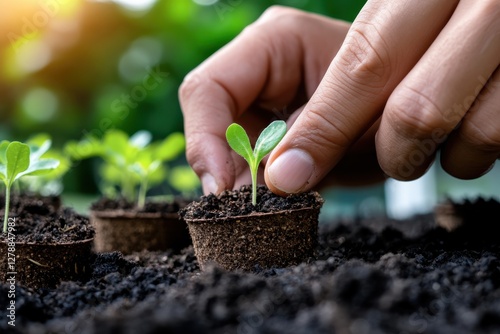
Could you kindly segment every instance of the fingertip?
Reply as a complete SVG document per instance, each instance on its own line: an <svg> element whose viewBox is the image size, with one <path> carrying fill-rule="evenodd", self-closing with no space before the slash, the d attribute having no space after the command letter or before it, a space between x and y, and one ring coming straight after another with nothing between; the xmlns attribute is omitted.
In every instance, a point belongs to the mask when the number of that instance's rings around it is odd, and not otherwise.
<svg viewBox="0 0 500 334"><path fill-rule="evenodd" d="M207 195L211 193L216 194L220 193L219 192L219 187L215 179L211 174L207 173L206 173L201 176L201 181L204 195Z"/></svg>
<svg viewBox="0 0 500 334"><path fill-rule="evenodd" d="M315 169L313 160L310 154L302 149L292 148L282 153L277 157L272 160L270 164L266 166L265 179L268 186L272 191L281 195L287 194L298 193L309 189L312 185L311 179Z"/></svg>

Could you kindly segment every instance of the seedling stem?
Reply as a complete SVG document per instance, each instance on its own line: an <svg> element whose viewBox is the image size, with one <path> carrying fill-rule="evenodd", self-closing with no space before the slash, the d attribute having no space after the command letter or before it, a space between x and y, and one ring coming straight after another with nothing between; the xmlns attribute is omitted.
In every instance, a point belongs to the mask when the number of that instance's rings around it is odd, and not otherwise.
<svg viewBox="0 0 500 334"><path fill-rule="evenodd" d="M253 150L252 149L249 138L245 130L238 124L234 123L229 126L226 131L226 136L228 143L232 149L246 160L250 168L252 183L252 204L257 205L257 175L259 165L263 158L274 149L284 136L286 132L286 122L279 120L281 121L274 121L270 124L261 132Z"/></svg>

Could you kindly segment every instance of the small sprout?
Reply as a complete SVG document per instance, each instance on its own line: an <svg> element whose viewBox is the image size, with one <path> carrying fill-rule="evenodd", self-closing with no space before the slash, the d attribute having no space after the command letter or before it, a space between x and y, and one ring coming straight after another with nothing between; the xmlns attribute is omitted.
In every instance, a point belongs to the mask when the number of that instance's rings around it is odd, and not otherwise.
<svg viewBox="0 0 500 334"><path fill-rule="evenodd" d="M232 124L227 128L226 135L227 140L231 148L245 159L249 165L252 181L252 204L256 206L257 200L257 171L260 163L264 157L274 149L284 136L287 130L285 121L274 121L264 129L257 140L254 151L252 149L249 138L245 130L239 125L235 123Z"/></svg>
<svg viewBox="0 0 500 334"><path fill-rule="evenodd" d="M123 131L114 129L106 132L102 139L87 137L79 142L69 142L65 148L65 152L75 160L80 160L95 157L101 158L104 162L100 171L104 183L101 188L103 194L111 198L116 196L116 188L118 188L122 197L135 202L138 208L144 207L148 190L153 186L161 183L166 177L168 170L165 163L175 159L185 151L185 139L183 133L172 133L162 141L152 142L152 135L147 131L141 130L130 136Z"/></svg>
<svg viewBox="0 0 500 334"><path fill-rule="evenodd" d="M63 191L63 184L62 180L65 174L69 171L71 164L69 157L59 150L55 149L49 146L52 144L51 136L45 133L39 133L29 138L25 142L30 148L31 152L37 152L41 148L50 147L48 150L41 150L45 153L41 154L41 158L48 159L54 159L59 161L59 165L55 168L42 175L30 176L19 180L19 188L23 191L41 195L42 196L47 196L59 194Z"/></svg>
<svg viewBox="0 0 500 334"><path fill-rule="evenodd" d="M5 234L7 231L7 225L9 213L10 199L10 194L11 188L14 182L24 176L31 175L42 175L58 167L59 161L55 159L41 159L42 155L47 152L51 145L51 141L47 141L40 146L32 146L16 141L13 142L3 141L0 144L0 179L5 185L5 209L3 231Z"/></svg>

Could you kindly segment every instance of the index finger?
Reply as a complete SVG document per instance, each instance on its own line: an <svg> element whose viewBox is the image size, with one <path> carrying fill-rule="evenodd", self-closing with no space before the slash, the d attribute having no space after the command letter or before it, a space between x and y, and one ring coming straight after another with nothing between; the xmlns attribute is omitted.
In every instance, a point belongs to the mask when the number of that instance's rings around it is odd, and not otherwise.
<svg viewBox="0 0 500 334"><path fill-rule="evenodd" d="M339 162L349 149L379 118L385 103L393 90L416 63L445 25L459 1L389 1L369 0L353 23L344 42L316 91L295 123L282 141L270 156L266 171L266 182L273 191L284 194L305 191L314 187Z"/></svg>
<svg viewBox="0 0 500 334"><path fill-rule="evenodd" d="M310 44L316 43L323 38L322 30L317 27L325 24L331 27L337 25L341 28L332 37L330 42L323 45L327 59L335 54L347 30L347 24L334 22L313 14L307 14L292 9L274 8L269 10L254 24L245 29L239 36L208 59L186 77L179 92L179 97L184 117L184 126L187 142L186 152L188 161L201 179L205 193L213 192L217 193L225 189L232 188L235 180L235 171L242 160L231 153L225 139L225 131L231 123L237 121L244 112L252 106L260 105L270 110L275 106L280 109L292 102L305 81L313 82L315 78L304 78L304 67L319 68L322 62L311 58L305 59L305 52ZM306 38L301 37L303 26L299 20L308 20L306 25L310 33ZM314 84L306 84L306 88L312 93Z"/></svg>

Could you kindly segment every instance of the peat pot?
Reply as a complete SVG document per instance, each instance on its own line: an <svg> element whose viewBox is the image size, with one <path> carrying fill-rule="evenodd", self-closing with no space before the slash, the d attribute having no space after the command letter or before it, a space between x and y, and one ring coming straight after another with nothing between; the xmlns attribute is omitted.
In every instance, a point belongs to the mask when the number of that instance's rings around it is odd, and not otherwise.
<svg viewBox="0 0 500 334"><path fill-rule="evenodd" d="M102 211L90 210L90 220L96 231L94 243L94 250L97 252L104 252L119 251L124 254L128 254L144 250L153 251L164 251L170 249L177 251L191 244L190 236L184 221L180 220L177 213L151 212L129 212L125 210L112 210Z"/></svg>
<svg viewBox="0 0 500 334"><path fill-rule="evenodd" d="M2 282L11 282L20 285L36 289L41 288L54 288L62 281L72 281L86 279L90 276L91 272L90 267L92 256L92 246L93 238L89 239L70 242L45 244L26 242L14 242L14 248L10 242L4 240L0 244L0 270Z"/></svg>
<svg viewBox="0 0 500 334"><path fill-rule="evenodd" d="M252 189L248 186L243 186L240 190L226 191L217 196L212 194L201 197L200 201L191 203L179 213L187 223L194 247L195 255L202 270L206 268L208 263L213 262L228 270L233 270L237 269L248 270L258 267L264 268L293 266L315 257L318 240L318 219L323 200L316 191L284 198L273 194L263 186L259 187L260 204L254 207L250 201ZM240 211L250 211L242 215Z"/></svg>
<svg viewBox="0 0 500 334"><path fill-rule="evenodd" d="M92 244L95 233L87 217L78 214L70 208L63 208L59 210L49 210L40 215L37 207L22 206L26 209L12 215L8 220L8 233L0 233L0 278L2 282L6 282L36 289L41 288L55 288L61 281L82 280L88 279L91 274L90 265L93 260Z"/></svg>

